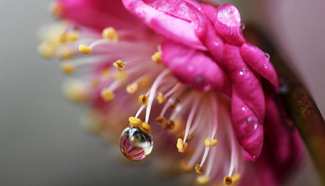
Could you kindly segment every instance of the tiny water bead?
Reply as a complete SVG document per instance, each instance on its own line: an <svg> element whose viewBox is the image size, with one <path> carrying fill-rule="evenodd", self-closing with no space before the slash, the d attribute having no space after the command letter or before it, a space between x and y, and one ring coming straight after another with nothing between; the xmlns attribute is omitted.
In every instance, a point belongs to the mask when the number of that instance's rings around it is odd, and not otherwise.
<svg viewBox="0 0 325 186"><path fill-rule="evenodd" d="M152 152L153 146L152 136L138 128L134 127L128 127L123 130L123 131L120 138L120 149L122 153L127 159L132 160L136 160L136 161L145 159L148 155Z"/></svg>

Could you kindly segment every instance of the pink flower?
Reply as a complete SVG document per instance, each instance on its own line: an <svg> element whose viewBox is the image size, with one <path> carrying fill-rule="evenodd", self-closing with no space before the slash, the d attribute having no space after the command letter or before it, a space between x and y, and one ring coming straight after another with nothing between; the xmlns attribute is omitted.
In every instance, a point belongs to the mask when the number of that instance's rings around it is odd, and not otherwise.
<svg viewBox="0 0 325 186"><path fill-rule="evenodd" d="M137 160L143 159L150 154L154 143L156 147L166 148L172 146L182 154L183 169L195 169L198 174L197 182L202 184L220 182L230 186L241 180L242 185L278 185L284 180L285 174L295 163L301 150L300 138L295 130L287 127L288 116L283 115L281 103L276 98L279 82L277 74L271 63L267 54L247 41L242 33L241 17L237 8L231 4L211 5L189 0L57 0L52 9L62 22L48 29L43 36L44 40L40 47L41 54L48 58L59 58L64 72L70 75L71 79L65 87L67 98L88 104L94 117L102 124L96 126L96 130L104 135L120 134L129 117L129 127L124 130L121 137L121 151L127 158Z"/></svg>

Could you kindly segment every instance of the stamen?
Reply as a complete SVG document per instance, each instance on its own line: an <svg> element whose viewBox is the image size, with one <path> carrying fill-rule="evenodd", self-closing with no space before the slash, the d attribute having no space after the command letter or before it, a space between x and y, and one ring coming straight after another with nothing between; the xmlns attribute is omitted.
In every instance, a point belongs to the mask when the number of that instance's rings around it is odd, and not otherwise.
<svg viewBox="0 0 325 186"><path fill-rule="evenodd" d="M160 51L158 51L154 53L151 58L153 62L158 63L156 64L160 64L162 60L162 56L160 55L162 55Z"/></svg>
<svg viewBox="0 0 325 186"><path fill-rule="evenodd" d="M55 47L54 47L49 44L44 42L44 43L41 44L38 48L38 50L42 57L46 59L52 59L55 55Z"/></svg>
<svg viewBox="0 0 325 186"><path fill-rule="evenodd" d="M79 52L85 55L87 55L91 54L92 50L92 47L88 46L84 44L80 44L78 48Z"/></svg>
<svg viewBox="0 0 325 186"><path fill-rule="evenodd" d="M234 185L238 183L240 179L240 175L238 174L236 174L232 176L228 176L224 177L224 184L228 186Z"/></svg>
<svg viewBox="0 0 325 186"><path fill-rule="evenodd" d="M132 127L139 127L142 123L141 119L140 119L136 117L129 117L129 125Z"/></svg>
<svg viewBox="0 0 325 186"><path fill-rule="evenodd" d="M197 183L201 185L205 185L205 184L209 183L210 178L208 176L204 175L200 176L198 176L196 180Z"/></svg>
<svg viewBox="0 0 325 186"><path fill-rule="evenodd" d="M102 33L102 36L105 40L106 39L110 41L117 42L119 40L119 36L116 30L112 27L107 27L109 28L105 28Z"/></svg>
<svg viewBox="0 0 325 186"><path fill-rule="evenodd" d="M61 68L64 73L68 75L70 75L75 72L76 69L75 66L69 63L63 63L62 65L61 63Z"/></svg>
<svg viewBox="0 0 325 186"><path fill-rule="evenodd" d="M177 141L176 146L178 150L179 153L184 153L188 145L182 138L178 138Z"/></svg>
<svg viewBox="0 0 325 186"><path fill-rule="evenodd" d="M148 96L144 95L140 95L138 98L138 102L143 105L147 105L148 103Z"/></svg>
<svg viewBox="0 0 325 186"><path fill-rule="evenodd" d="M198 107L199 99L200 98L196 99L190 112L186 125L184 137L183 142L187 142L186 141L189 135L189 131L193 121L195 115Z"/></svg>
<svg viewBox="0 0 325 186"><path fill-rule="evenodd" d="M125 65L126 66L124 61L120 59L116 61L113 63L113 66L119 71L121 71L125 69Z"/></svg>
<svg viewBox="0 0 325 186"><path fill-rule="evenodd" d="M112 90L108 88L106 88L102 90L101 95L104 100L105 101L109 102L113 100L115 96Z"/></svg>
<svg viewBox="0 0 325 186"><path fill-rule="evenodd" d="M201 175L203 171L202 168L203 167L199 164L196 164L194 168L196 173L199 175Z"/></svg>
<svg viewBox="0 0 325 186"><path fill-rule="evenodd" d="M165 97L162 92L159 92L156 98L158 103L159 104L163 104L164 103L166 98Z"/></svg>
<svg viewBox="0 0 325 186"><path fill-rule="evenodd" d="M133 83L129 85L126 87L126 91L130 94L134 94L138 89L139 85L138 87L138 83L134 82L136 83Z"/></svg>
<svg viewBox="0 0 325 186"><path fill-rule="evenodd" d="M205 146L208 148L210 148L216 146L218 144L218 140L213 138L206 138L204 141Z"/></svg>
<svg viewBox="0 0 325 186"><path fill-rule="evenodd" d="M66 98L72 101L80 103L86 101L88 98L88 91L87 87L83 82L75 80L69 80L64 86L64 93Z"/></svg>

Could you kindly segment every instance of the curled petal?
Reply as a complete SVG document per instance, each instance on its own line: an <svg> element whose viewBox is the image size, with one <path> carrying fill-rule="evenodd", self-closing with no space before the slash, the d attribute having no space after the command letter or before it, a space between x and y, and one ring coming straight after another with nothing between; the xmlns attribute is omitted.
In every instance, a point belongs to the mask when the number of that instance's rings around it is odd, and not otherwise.
<svg viewBox="0 0 325 186"><path fill-rule="evenodd" d="M250 70L243 61L238 47L233 46L229 45L225 45L224 52L224 56L223 65L226 70L230 73L230 77L233 83L233 87L237 92L238 96L245 102L256 115L260 122L264 122L265 108L265 100L263 90L261 84L257 78Z"/></svg>
<svg viewBox="0 0 325 186"><path fill-rule="evenodd" d="M236 135L240 144L244 150L247 159L251 160L255 160L260 155L263 145L264 134L263 130L263 126L256 116L252 111L243 101L239 96L236 90L233 90L232 96L231 107L231 112L233 123L233 127Z"/></svg>
<svg viewBox="0 0 325 186"><path fill-rule="evenodd" d="M225 86L228 85L226 77L224 73L216 63L208 56L202 52L197 50L186 47L186 46L171 42L166 41L162 44L162 48L163 62L172 72L179 80L194 87L204 90L216 89L225 91Z"/></svg>
<svg viewBox="0 0 325 186"><path fill-rule="evenodd" d="M294 168L302 158L302 150L303 144L297 130L293 126L289 126L288 121L289 121L285 114L284 115L285 111L280 111L279 108L281 108L276 102L273 96L266 96L266 102L267 112L265 120L265 130L267 131L265 135L266 141L265 155L269 158L271 162L274 162L272 166L275 170L274 172L279 173L278 175L279 179L283 179L284 176L289 176L285 173L290 172L290 169Z"/></svg>
<svg viewBox="0 0 325 186"><path fill-rule="evenodd" d="M252 45L248 44L244 44L241 48L241 55L246 63L247 64L257 73L266 79L276 88L278 88L279 84L279 82L277 74L273 66L270 62L269 60L269 56L264 53L263 51L256 47Z"/></svg>
<svg viewBox="0 0 325 186"><path fill-rule="evenodd" d="M140 18L151 28L157 33L169 39L197 49L206 50L197 36L195 32L195 27L192 14L195 14L191 12L195 10L189 6L187 1L179 0L149 0L145 1L141 0L122 0L126 8L131 12Z"/></svg>
<svg viewBox="0 0 325 186"><path fill-rule="evenodd" d="M94 29L101 30L108 26L113 26L119 28L130 28L129 22L132 22L132 29L140 25L134 17L126 11L122 4L120 0L57 0L56 3L60 8L59 16L65 19L75 23L76 25L80 25L88 27Z"/></svg>
<svg viewBox="0 0 325 186"><path fill-rule="evenodd" d="M226 4L221 5L216 8L215 8L211 6L204 6L203 8L206 15L210 20L213 24L218 34L222 36L223 39L231 44L238 45L242 45L245 41L245 40L242 34L241 23L241 18L240 14L238 10L234 5L228 3L224 3Z"/></svg>

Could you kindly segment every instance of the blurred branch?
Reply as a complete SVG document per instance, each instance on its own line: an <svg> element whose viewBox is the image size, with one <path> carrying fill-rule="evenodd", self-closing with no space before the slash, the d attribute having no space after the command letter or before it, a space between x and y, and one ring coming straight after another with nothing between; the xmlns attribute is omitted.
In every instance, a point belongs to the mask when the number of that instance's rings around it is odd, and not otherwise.
<svg viewBox="0 0 325 186"><path fill-rule="evenodd" d="M301 135L318 171L324 185L325 183L325 123L320 112L310 94L295 71L290 67L288 61L284 60L280 52L275 47L273 44L263 32L253 25L247 25L246 27L245 34L249 37L251 41L259 46L269 53L272 57L272 61L280 76L281 80L284 84L285 92L282 96L288 112L294 122L295 126L299 129Z"/></svg>

